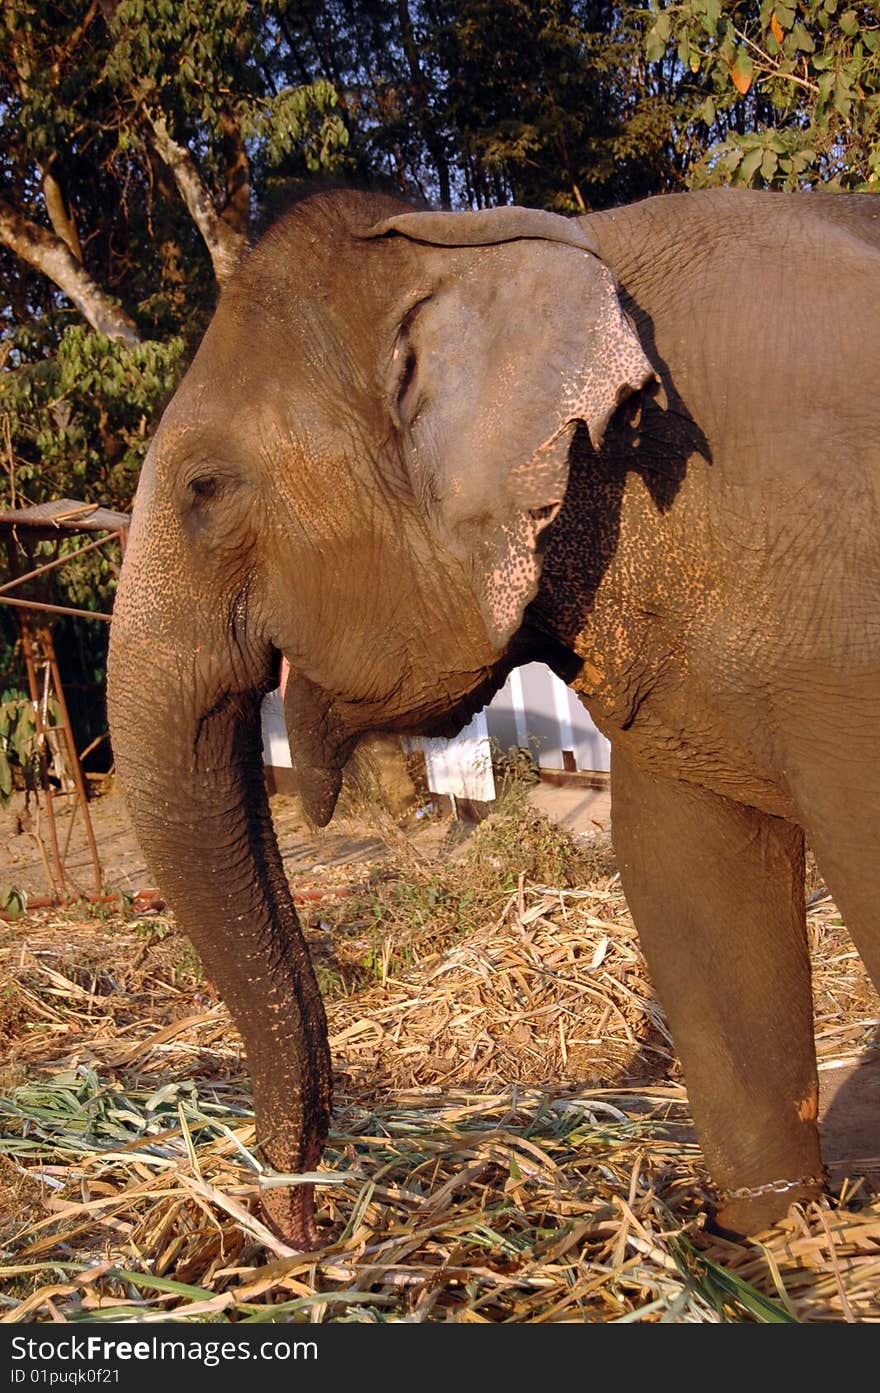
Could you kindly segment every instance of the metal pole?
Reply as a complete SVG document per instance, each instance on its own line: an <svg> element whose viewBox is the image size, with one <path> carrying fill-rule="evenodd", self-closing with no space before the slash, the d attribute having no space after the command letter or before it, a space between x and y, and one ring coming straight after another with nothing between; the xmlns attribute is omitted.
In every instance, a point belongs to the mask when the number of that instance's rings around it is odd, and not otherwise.
<svg viewBox="0 0 880 1393"><path fill-rule="evenodd" d="M4 594L0 596L0 604L12 606L26 610L41 611L67 615L110 623L111 616L102 612L88 611L75 608L55 605L48 603L17 599Z"/></svg>
<svg viewBox="0 0 880 1393"><path fill-rule="evenodd" d="M110 534L110 537L102 537L87 544L69 553L58 556L51 560L22 575L17 576L12 580L0 586L0 593L3 593L29 580L42 575L52 570L65 566L68 562L102 546L116 534Z"/></svg>
<svg viewBox="0 0 880 1393"><path fill-rule="evenodd" d="M103 880L100 859L88 808L88 797L74 738L51 635L48 629L43 629L43 640L55 695L61 714L61 724L68 750L69 760L79 802L82 808L83 819L93 867L95 892L99 895L103 892ZM71 814L71 820L75 816L76 804Z"/></svg>
<svg viewBox="0 0 880 1393"><path fill-rule="evenodd" d="M34 631L29 612L63 614L110 623L110 615L40 601L15 598L6 593L28 580L39 577L113 540L118 540L124 557L128 528L120 527L66 555L37 566L27 541L15 537L26 553L31 569L21 575L12 536L6 538L11 580L0 586L0 602L21 610L21 631L29 691L34 713L38 753L39 781L44 792L56 884L52 887L56 901L68 899L64 868L77 808L81 805L94 876L95 898L101 898L103 891L103 874L88 805L87 791L75 742L50 629L44 624ZM53 790L48 778L47 735L50 729L63 731L69 764L76 792L64 854L60 853ZM38 661L45 672L47 684L58 704L61 725L52 728L43 720L37 672ZM94 511L94 505L82 505L64 516L65 521ZM44 863L51 882L54 873L43 851Z"/></svg>
<svg viewBox="0 0 880 1393"><path fill-rule="evenodd" d="M30 695L34 711L38 746L38 755L42 787L45 793L45 803L49 824L51 848L57 876L55 891L58 898L65 901L67 894L63 864L59 848L52 792L49 783L46 755L46 731L42 719L40 698L33 652L34 639L28 618L22 614L21 623L24 656Z"/></svg>

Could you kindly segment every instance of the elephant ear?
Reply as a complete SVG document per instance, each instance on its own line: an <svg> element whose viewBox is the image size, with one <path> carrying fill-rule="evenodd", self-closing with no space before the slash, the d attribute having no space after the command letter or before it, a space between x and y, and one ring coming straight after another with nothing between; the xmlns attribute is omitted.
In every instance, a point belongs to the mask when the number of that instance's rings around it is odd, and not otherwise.
<svg viewBox="0 0 880 1393"><path fill-rule="evenodd" d="M362 235L370 238L401 237L418 247L418 298L404 309L386 381L390 409L413 485L448 548L467 565L491 641L502 649L521 623L524 609L537 591L541 565L539 538L560 511L567 487L570 444L579 421L586 423L594 449L600 449L608 422L620 402L655 375L620 305L615 282L585 224L547 212L508 206L476 213L406 213L382 220Z"/></svg>

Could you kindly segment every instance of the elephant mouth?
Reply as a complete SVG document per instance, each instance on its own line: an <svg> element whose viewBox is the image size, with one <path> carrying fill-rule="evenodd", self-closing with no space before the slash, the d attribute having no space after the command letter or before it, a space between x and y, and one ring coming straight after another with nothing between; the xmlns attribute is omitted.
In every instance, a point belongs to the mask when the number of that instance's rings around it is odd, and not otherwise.
<svg viewBox="0 0 880 1393"><path fill-rule="evenodd" d="M394 716L384 712L382 722L370 721L365 712L355 727L353 718L356 708L340 707L335 698L308 677L291 670L284 691L284 713L293 772L305 813L313 824L323 828L332 817L341 788L344 769L362 736L373 730L450 739L457 735L486 704L503 683L514 663L512 659L498 665L497 669L477 674L473 686L461 695L453 706L427 707Z"/></svg>
<svg viewBox="0 0 880 1393"><path fill-rule="evenodd" d="M302 674L291 671L284 692L284 713L293 770L305 813L316 826L323 827L330 821L341 789L343 771L362 733L353 731L343 722L332 697L318 685Z"/></svg>
<svg viewBox="0 0 880 1393"><path fill-rule="evenodd" d="M559 671L558 653L549 650L547 637L526 626L508 645L506 650L494 663L471 670L433 672L430 685L401 683L394 692L368 701L341 698L291 665L284 683L284 713L293 773L306 815L315 826L326 826L333 814L342 785L343 771L362 737L370 733L396 734L450 739L456 736L501 688L513 668L538 656Z"/></svg>

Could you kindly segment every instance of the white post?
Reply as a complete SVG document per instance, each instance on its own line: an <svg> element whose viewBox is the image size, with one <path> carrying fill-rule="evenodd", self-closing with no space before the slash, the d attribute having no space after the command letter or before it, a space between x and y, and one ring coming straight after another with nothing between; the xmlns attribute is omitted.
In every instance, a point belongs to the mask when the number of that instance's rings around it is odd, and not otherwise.
<svg viewBox="0 0 880 1393"><path fill-rule="evenodd" d="M560 748L575 753L575 740L570 711L568 688L551 670L550 678L553 695L554 709L559 728L560 738Z"/></svg>
<svg viewBox="0 0 880 1393"><path fill-rule="evenodd" d="M517 742L518 747L529 748L527 727L525 716L525 707L521 673L520 668L514 668L511 672L509 677L511 697Z"/></svg>

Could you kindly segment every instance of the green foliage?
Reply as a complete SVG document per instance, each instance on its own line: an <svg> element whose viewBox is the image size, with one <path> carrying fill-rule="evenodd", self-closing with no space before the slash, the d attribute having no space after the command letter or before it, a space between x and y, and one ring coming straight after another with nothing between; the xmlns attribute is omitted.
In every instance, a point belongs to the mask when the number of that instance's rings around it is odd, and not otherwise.
<svg viewBox="0 0 880 1393"><path fill-rule="evenodd" d="M135 93L139 103L165 114L175 138L189 145L197 138L201 168L212 180L219 196L225 174L224 160L231 127L249 142L251 159L265 173L291 160L303 174L330 173L342 166L349 135L340 113L338 94L329 76L307 74L279 42L279 20L289 6L236 0L181 4L165 0L121 0L114 11L110 27L113 42L103 72L119 95ZM120 134L131 147L140 141L136 106L132 125L122 124Z"/></svg>
<svg viewBox="0 0 880 1393"><path fill-rule="evenodd" d="M63 332L54 355L37 363L26 363L0 377L0 419L15 445L15 465L5 483L4 507L11 504L11 487L36 502L60 496L85 497L119 510L129 509L156 414L174 389L180 374L185 344L179 336L162 342L148 341L131 347L112 341L82 325L72 325Z"/></svg>
<svg viewBox="0 0 880 1393"><path fill-rule="evenodd" d="M0 912L12 921L16 920L25 914L27 906L27 896L25 891L8 884L0 884Z"/></svg>
<svg viewBox="0 0 880 1393"><path fill-rule="evenodd" d="M248 48L255 42L259 10L246 0L190 0L185 4L174 0L122 0L108 7L110 46L102 69L109 83L124 91L136 82L140 91L158 93L177 99L206 123L216 122L228 104L225 98L230 79L244 84L248 70Z"/></svg>
<svg viewBox="0 0 880 1393"><path fill-rule="evenodd" d="M372 148L390 169L407 168L411 181L432 197L465 207L517 202L573 214L638 197L676 183L668 115L671 91L659 74L649 75L641 46L641 6L600 4L577 0L438 0L433 5L402 4L399 47L391 42L382 58L380 81L367 99L376 117L369 134Z"/></svg>
<svg viewBox="0 0 880 1393"><path fill-rule="evenodd" d="M820 185L827 189L880 192L880 13L875 3L847 5L837 0L756 0L721 5L720 0L693 0L661 6L657 0L645 39L646 56L653 62L670 53L690 76L688 117L679 140L693 149L687 180L693 188L721 183L793 190ZM694 149L695 136L708 148Z"/></svg>
<svg viewBox="0 0 880 1393"><path fill-rule="evenodd" d="M22 787L33 788L38 784L40 769L40 750L33 704L28 698L17 692L7 690L0 701L0 806L7 802L17 781ZM60 711L54 699L50 698L47 704L47 719L50 724L58 723Z"/></svg>
<svg viewBox="0 0 880 1393"><path fill-rule="evenodd" d="M0 507L61 497L83 498L123 512L130 510L141 466L158 413L175 388L183 365L184 341L178 336L128 347L112 341L83 325L72 324L63 331L55 354L35 362L22 361L18 367L0 374L0 439L8 442L7 469L0 477ZM70 620L56 625L56 641L65 677L73 683L71 707L81 747L102 730L103 708L85 690L103 679L107 627L96 622L89 636L80 620L73 635ZM75 559L49 576L47 598L53 603L108 612L112 607L119 561L106 547ZM11 610L4 610L0 630L0 649L5 667L12 663L16 620ZM84 538L73 533L56 545L60 557L81 547ZM56 543L39 543L32 558L37 566L55 553Z"/></svg>
<svg viewBox="0 0 880 1393"><path fill-rule="evenodd" d="M329 173L340 168L349 142L349 134L339 109L339 99L333 84L323 79L319 79L313 83L295 88L284 88L256 110L247 122L246 133L260 140L265 161L269 167L280 166L284 160L299 153L309 174Z"/></svg>
<svg viewBox="0 0 880 1393"><path fill-rule="evenodd" d="M539 783L540 775L531 751L527 747L513 746L504 749L494 740L490 740L492 770L496 784L504 791L523 785L529 786Z"/></svg>

